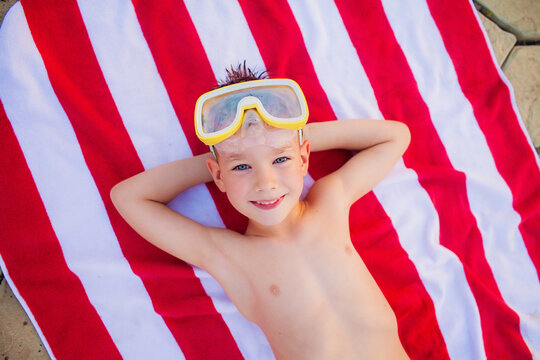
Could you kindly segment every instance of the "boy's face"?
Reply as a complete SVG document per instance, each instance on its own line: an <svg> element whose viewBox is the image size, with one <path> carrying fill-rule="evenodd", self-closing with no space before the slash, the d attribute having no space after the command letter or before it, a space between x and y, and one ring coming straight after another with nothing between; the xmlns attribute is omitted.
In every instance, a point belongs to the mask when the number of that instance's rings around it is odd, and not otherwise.
<svg viewBox="0 0 540 360"><path fill-rule="evenodd" d="M216 184L221 191L226 192L228 198L232 205L241 213L257 223L268 226L276 225L282 222L297 204L303 187L303 176L307 174L309 151L309 144L306 140L300 147L297 131L273 128L262 121L255 110L248 110L245 114L243 125L232 137L216 145L218 160L208 159L207 164Z"/></svg>

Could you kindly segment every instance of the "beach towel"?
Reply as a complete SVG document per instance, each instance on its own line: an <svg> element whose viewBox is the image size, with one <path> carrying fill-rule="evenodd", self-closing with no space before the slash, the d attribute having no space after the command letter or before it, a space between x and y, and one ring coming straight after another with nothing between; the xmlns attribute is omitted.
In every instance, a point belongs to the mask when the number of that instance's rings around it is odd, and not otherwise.
<svg viewBox="0 0 540 360"><path fill-rule="evenodd" d="M261 329L241 316L217 282L204 271L165 254L135 233L116 211L109 197L110 188L120 181L157 165L209 151L194 134L193 114L196 98L225 76L225 68L246 61L248 66L297 81L306 95L312 122L357 118L393 119L407 124L413 137L409 149L388 176L352 206L349 218L352 242L395 313L401 342L411 359L540 359L540 161L519 117L511 86L500 69L472 1L406 0L278 0L258 1L162 0L158 1L126 0L22 0L10 9L0 30L0 265L8 283L29 316L52 359L273 359L272 353ZM167 206L203 224L243 231L247 223L212 183L182 193ZM340 167L352 154L346 150L312 153L306 189L317 179Z"/></svg>

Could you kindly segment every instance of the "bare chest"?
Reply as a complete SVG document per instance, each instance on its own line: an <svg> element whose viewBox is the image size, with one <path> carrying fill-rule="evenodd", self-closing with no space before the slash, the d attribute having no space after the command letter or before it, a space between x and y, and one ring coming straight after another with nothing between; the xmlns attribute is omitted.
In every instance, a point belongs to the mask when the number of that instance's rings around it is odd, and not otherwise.
<svg viewBox="0 0 540 360"><path fill-rule="evenodd" d="M341 351L355 355L359 344L367 340L365 334L382 323L395 323L391 309L351 242L347 222L320 229L315 232L301 234L298 238L281 241L258 241L234 248L230 256L230 266L216 277L240 312L249 320L255 322L265 334L275 353L289 354L286 358L300 359L309 354L326 354L339 355L334 351ZM359 358L341 355L339 358Z"/></svg>
<svg viewBox="0 0 540 360"><path fill-rule="evenodd" d="M304 356L308 350L321 354L329 350L318 347L330 347L341 350L359 342L350 335L362 333L382 317L390 315L391 311L377 286L351 243L347 229L340 231L334 230L331 235L327 233L304 243L263 244L243 261L243 281L235 281L236 290L231 288L230 295L232 300L245 317L259 325L274 348L286 352L302 349Z"/></svg>

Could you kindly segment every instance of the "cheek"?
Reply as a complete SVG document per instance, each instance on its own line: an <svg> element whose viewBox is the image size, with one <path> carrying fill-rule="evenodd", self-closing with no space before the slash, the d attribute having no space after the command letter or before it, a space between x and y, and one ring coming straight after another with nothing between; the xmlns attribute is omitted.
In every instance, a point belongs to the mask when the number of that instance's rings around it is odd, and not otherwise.
<svg viewBox="0 0 540 360"><path fill-rule="evenodd" d="M303 186L303 177L302 172L299 166L297 167L291 167L286 170L282 174L283 183L287 184L287 186L291 189L289 190L300 191L301 193Z"/></svg>
<svg viewBox="0 0 540 360"><path fill-rule="evenodd" d="M247 192L249 180L247 176L241 176L229 175L224 177L224 180L226 191L230 196L235 197L240 196Z"/></svg>

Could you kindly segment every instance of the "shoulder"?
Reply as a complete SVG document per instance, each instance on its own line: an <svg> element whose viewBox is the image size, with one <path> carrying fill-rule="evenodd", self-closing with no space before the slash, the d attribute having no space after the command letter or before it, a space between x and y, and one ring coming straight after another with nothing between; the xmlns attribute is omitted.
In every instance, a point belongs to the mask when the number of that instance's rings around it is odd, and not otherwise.
<svg viewBox="0 0 540 360"><path fill-rule="evenodd" d="M255 254L257 251L249 240L247 236L225 228L211 228L210 231L215 250L213 255L206 260L203 269L209 273L220 285L225 291L242 315L252 321L252 316L255 299L255 292L252 281L253 273L258 271L252 267L253 263L250 259L256 258Z"/></svg>
<svg viewBox="0 0 540 360"><path fill-rule="evenodd" d="M306 196L305 200L313 210L325 216L343 216L344 213L348 214L350 206L342 181L333 173L318 179L312 186Z"/></svg>

